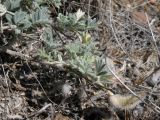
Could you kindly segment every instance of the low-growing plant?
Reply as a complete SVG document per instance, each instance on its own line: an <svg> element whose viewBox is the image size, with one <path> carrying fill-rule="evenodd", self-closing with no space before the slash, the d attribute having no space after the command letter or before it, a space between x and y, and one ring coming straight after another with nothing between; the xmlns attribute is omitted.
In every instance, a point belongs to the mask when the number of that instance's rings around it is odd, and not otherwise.
<svg viewBox="0 0 160 120"><path fill-rule="evenodd" d="M84 75L89 76L94 80L106 80L107 73L107 69L105 69L105 64L103 58L101 57L97 47L98 42L92 40L92 37L89 32L91 30L95 30L98 26L95 18L93 19L87 15L79 9L74 13L67 13L63 14L59 12L55 21L50 14L51 12L49 6L54 5L58 10L65 1L59 0L33 0L35 1L27 0L3 0L1 3L1 9L2 13L4 13L2 17L4 18L2 22L9 25L16 26L13 30L14 34L18 37L25 33L25 35L30 34L36 33L37 31L41 31L41 36L39 37L43 40L44 44L43 48L39 50L39 54L41 58L51 62L53 61L57 61L65 63L76 69ZM60 31L57 32L70 32L79 37L75 37L75 40L67 40L67 44L63 44L58 38L58 34L54 27ZM61 47L63 49L63 53L57 49ZM25 9L23 8L25 4ZM24 39L25 41L25 36Z"/></svg>
<svg viewBox="0 0 160 120"><path fill-rule="evenodd" d="M48 54L47 53L43 54L45 52L41 52L40 56L47 59L49 61L51 61L51 51L56 51L56 54L52 54L54 59L52 61L59 60L64 63L64 62L69 65L73 68L78 70L83 75L91 77L92 81L105 82L106 79L107 81L108 70L106 69L105 62L103 57L100 57L101 53L99 51L98 53L98 48L97 46L98 42L92 40L91 36L88 31L91 30L95 30L97 26L96 19L92 19L87 17L84 12L83 13L80 9L75 13L69 13L68 15L64 15L60 13L58 15L57 19L59 31L66 31L78 34L78 38L73 41L68 41L67 45L62 45L63 49L65 50L64 54L63 54L56 49L58 43L56 39L56 37L53 37L55 33L51 28L49 29L46 26L46 30L48 29L48 32L43 33L48 35L44 35L44 40L46 44L45 50L49 52L48 56L44 54Z"/></svg>
<svg viewBox="0 0 160 120"><path fill-rule="evenodd" d="M60 28L64 30L77 31L84 31L94 29L97 27L96 20L96 19L87 18L85 17L85 13L83 12L79 9L76 13L69 13L68 15L64 15L60 13L59 13L57 18L59 25Z"/></svg>

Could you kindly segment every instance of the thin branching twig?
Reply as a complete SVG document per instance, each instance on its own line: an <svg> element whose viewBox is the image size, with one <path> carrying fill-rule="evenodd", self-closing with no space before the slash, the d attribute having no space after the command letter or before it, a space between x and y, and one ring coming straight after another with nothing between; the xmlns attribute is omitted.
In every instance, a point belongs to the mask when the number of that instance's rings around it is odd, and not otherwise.
<svg viewBox="0 0 160 120"><path fill-rule="evenodd" d="M155 36L153 32L152 27L151 28L152 23L149 22L148 14L145 12L145 13L147 20L148 25L153 39L152 39L155 46L155 48L154 46L156 53L157 51L157 64L159 67L160 61L159 62L160 52L156 42Z"/></svg>

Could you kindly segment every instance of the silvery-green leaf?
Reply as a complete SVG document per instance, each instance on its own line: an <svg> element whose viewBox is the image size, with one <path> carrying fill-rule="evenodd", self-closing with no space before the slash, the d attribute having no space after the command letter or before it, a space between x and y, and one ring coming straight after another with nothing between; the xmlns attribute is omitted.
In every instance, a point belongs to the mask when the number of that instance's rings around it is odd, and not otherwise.
<svg viewBox="0 0 160 120"><path fill-rule="evenodd" d="M4 5L0 4L0 17L4 15L7 11L6 7Z"/></svg>
<svg viewBox="0 0 160 120"><path fill-rule="evenodd" d="M95 29L97 27L96 18L92 19L90 17L87 21L87 29Z"/></svg>
<svg viewBox="0 0 160 120"><path fill-rule="evenodd" d="M25 12L21 10L17 11L16 11L14 16L13 19L14 23L18 26L23 29L26 29L30 27L31 26L31 22L28 20L30 19L28 14Z"/></svg>
<svg viewBox="0 0 160 120"><path fill-rule="evenodd" d="M21 32L21 30L19 29L15 29L15 34L20 34Z"/></svg>
<svg viewBox="0 0 160 120"><path fill-rule="evenodd" d="M58 59L61 63L63 60L63 59L61 55L59 53L58 55Z"/></svg>
<svg viewBox="0 0 160 120"><path fill-rule="evenodd" d="M99 76L104 75L108 73L106 69L106 65L102 59L103 58L98 58L96 61L96 75Z"/></svg>
<svg viewBox="0 0 160 120"><path fill-rule="evenodd" d="M10 14L6 14L5 16L8 22L11 24L14 22L12 22L13 16Z"/></svg>
<svg viewBox="0 0 160 120"><path fill-rule="evenodd" d="M58 8L60 8L61 4L62 6L61 0L53 0L54 5Z"/></svg>
<svg viewBox="0 0 160 120"><path fill-rule="evenodd" d="M16 11L15 14L14 18L14 22L17 24L26 19L26 17L27 13L23 11L19 10L21 11Z"/></svg>
<svg viewBox="0 0 160 120"><path fill-rule="evenodd" d="M47 7L42 7L36 10L36 11L31 14L31 20L33 24L43 24L50 23L51 22L49 18L50 18L50 16L49 11Z"/></svg>
<svg viewBox="0 0 160 120"><path fill-rule="evenodd" d="M85 14L85 12L82 12L79 8L78 11L76 13L76 21L78 22Z"/></svg>
<svg viewBox="0 0 160 120"><path fill-rule="evenodd" d="M11 11L15 9L20 7L20 4L21 0L6 0L4 3L4 4L9 11Z"/></svg>

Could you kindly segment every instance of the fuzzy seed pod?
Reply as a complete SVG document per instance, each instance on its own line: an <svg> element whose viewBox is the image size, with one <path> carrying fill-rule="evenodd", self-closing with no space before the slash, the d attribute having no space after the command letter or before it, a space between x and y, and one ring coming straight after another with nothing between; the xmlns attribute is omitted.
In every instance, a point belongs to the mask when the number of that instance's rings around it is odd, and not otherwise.
<svg viewBox="0 0 160 120"><path fill-rule="evenodd" d="M140 100L135 96L133 95L123 95L117 94L115 95L111 95L110 97L110 101L114 106L118 108L127 110L135 108L136 106L137 105L142 101ZM141 92L138 96L143 99L144 99L145 95L144 91L142 94Z"/></svg>

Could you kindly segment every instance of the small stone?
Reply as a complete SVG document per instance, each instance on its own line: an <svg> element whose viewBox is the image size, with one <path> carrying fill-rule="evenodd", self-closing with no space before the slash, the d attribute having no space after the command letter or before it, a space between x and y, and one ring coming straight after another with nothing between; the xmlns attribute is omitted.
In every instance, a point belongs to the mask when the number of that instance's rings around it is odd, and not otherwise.
<svg viewBox="0 0 160 120"><path fill-rule="evenodd" d="M66 82L63 86L62 84L62 93L64 97L68 97L72 94L71 93L72 86L67 83Z"/></svg>

